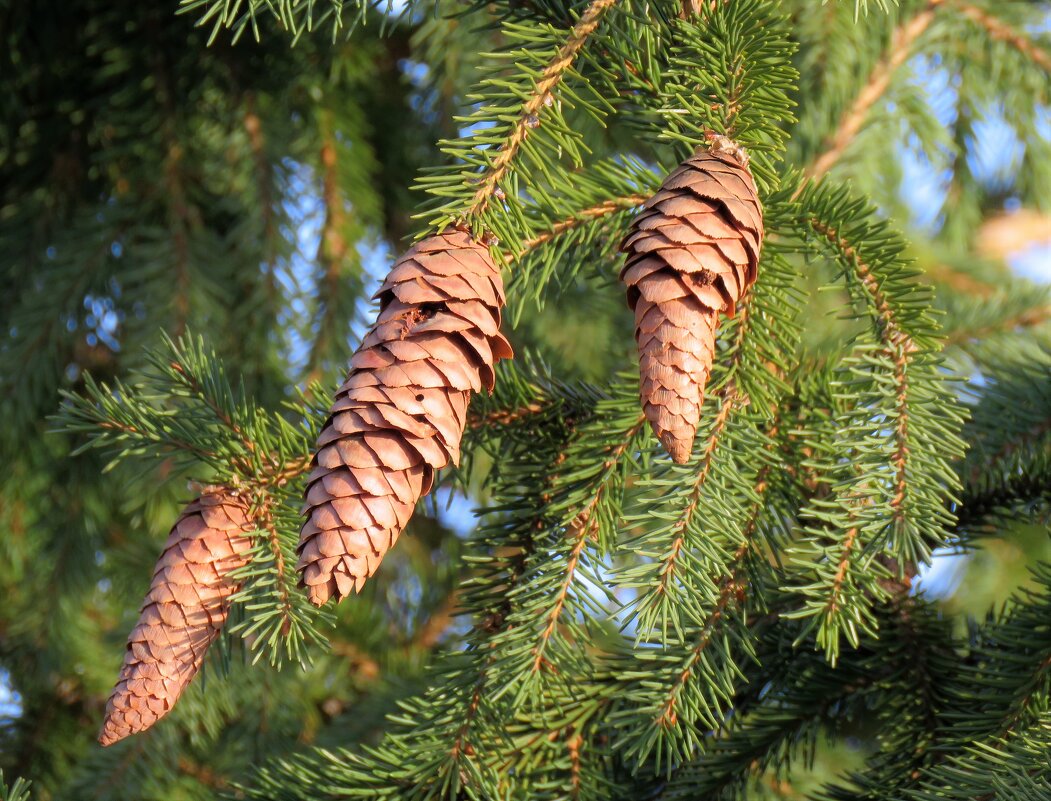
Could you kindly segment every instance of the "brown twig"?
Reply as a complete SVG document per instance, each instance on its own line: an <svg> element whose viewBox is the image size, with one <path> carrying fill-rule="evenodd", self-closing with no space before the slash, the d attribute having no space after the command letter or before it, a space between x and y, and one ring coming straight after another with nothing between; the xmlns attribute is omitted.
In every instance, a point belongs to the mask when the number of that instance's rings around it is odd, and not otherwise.
<svg viewBox="0 0 1051 801"><path fill-rule="evenodd" d="M992 38L1002 41L1012 46L1047 72L1051 72L1051 54L1041 48L1031 39L1018 31L1003 21L983 10L967 3L957 3L952 3L962 14L973 22L987 31Z"/></svg>
<svg viewBox="0 0 1051 801"><path fill-rule="evenodd" d="M410 644L411 649L430 650L436 646L453 621L460 602L459 590L455 587L447 596L440 606L432 613L420 628Z"/></svg>
<svg viewBox="0 0 1051 801"><path fill-rule="evenodd" d="M275 276L275 242L277 235L277 227L274 219L272 173L270 162L266 153L266 144L261 120L257 112L255 93L248 92L245 99L245 111L243 123L247 135L255 166L256 179L263 222L263 238L266 249L266 290L269 303L274 305L277 293L277 286Z"/></svg>
<svg viewBox="0 0 1051 801"><path fill-rule="evenodd" d="M593 532L597 529L598 523L594 518L594 513L609 486L609 480L612 476L617 465L638 433L647 421L641 413L626 434L623 441L611 450L604 463L604 473L599 480L599 484L587 506L577 515L570 527L570 533L576 539L567 560L562 583L556 596L555 601L548 615L548 621L534 648L534 660L531 668L533 673L539 672L543 663L545 649L558 624L582 553Z"/></svg>
<svg viewBox="0 0 1051 801"><path fill-rule="evenodd" d="M326 110L319 115L319 128L322 141L319 157L321 166L322 194L325 216L318 249L318 259L325 270L321 282L323 302L316 336L308 360L308 369L304 382L308 387L314 381L322 379L322 358L325 345L332 335L333 315L340 287L339 280L350 251L345 235L346 219L343 196L338 177L338 153L331 118L333 112Z"/></svg>
<svg viewBox="0 0 1051 801"><path fill-rule="evenodd" d="M1051 305L1046 305L1033 309L1029 309L1005 319L997 323L974 329L963 328L949 333L944 340L947 345L956 345L970 340L981 339L996 333L1005 332L1021 328L1034 328L1051 320Z"/></svg>
<svg viewBox="0 0 1051 801"><path fill-rule="evenodd" d="M638 193L603 201L593 206L577 212L570 217L554 223L548 231L539 234L525 241L521 250L515 257L508 257L508 261L520 259L533 249L562 234L579 226L598 218L640 205L651 196L647 193Z"/></svg>
<svg viewBox="0 0 1051 801"><path fill-rule="evenodd" d="M839 608L839 600L850 564L853 551L860 529L856 526L849 530L842 543L840 560L833 581L831 592L826 607L829 613L835 613Z"/></svg>
<svg viewBox="0 0 1051 801"><path fill-rule="evenodd" d="M571 30L566 40L554 58L543 71L532 94L524 104L517 121L483 177L481 178L470 207L466 212L467 216L477 216L486 210L500 183L508 171L530 128L535 127L547 99L571 65L591 34L597 27L603 15L617 0L593 0Z"/></svg>
<svg viewBox="0 0 1051 801"><path fill-rule="evenodd" d="M873 302L880 320L879 331L887 355L893 360L897 410L896 434L897 446L891 461L896 473L895 494L890 503L896 520L900 522L904 514L904 504L907 488L907 466L909 426L908 392L909 388L907 372L910 354L916 349L915 343L900 325L879 282L852 244L841 237L835 229L816 219L811 219L810 223L814 230L826 238L853 266L855 274Z"/></svg>
<svg viewBox="0 0 1051 801"><path fill-rule="evenodd" d="M805 171L806 178L816 179L826 174L840 158L861 129L871 108L885 93L895 72L904 64L911 54L913 45L932 23L937 9L945 0L929 0L924 9L911 19L897 27L892 34L889 51L879 60L870 73L867 81L849 109L843 114L835 131L826 142L823 152Z"/></svg>
<svg viewBox="0 0 1051 801"><path fill-rule="evenodd" d="M468 425L472 430L494 426L503 426L518 422L541 412L547 407L543 403L530 403L522 406L509 409L498 409L483 415L468 414Z"/></svg>
<svg viewBox="0 0 1051 801"><path fill-rule="evenodd" d="M936 264L925 268L924 276L932 282L945 285L960 293L969 294L985 298L992 296L997 289L994 285L978 280L967 274L944 264Z"/></svg>
<svg viewBox="0 0 1051 801"><path fill-rule="evenodd" d="M277 580L278 594L283 611L282 634L287 636L291 628L293 616L290 581L278 530L273 518L272 500L266 491L259 490L253 499L253 520L265 532L268 547L274 560L275 571Z"/></svg>

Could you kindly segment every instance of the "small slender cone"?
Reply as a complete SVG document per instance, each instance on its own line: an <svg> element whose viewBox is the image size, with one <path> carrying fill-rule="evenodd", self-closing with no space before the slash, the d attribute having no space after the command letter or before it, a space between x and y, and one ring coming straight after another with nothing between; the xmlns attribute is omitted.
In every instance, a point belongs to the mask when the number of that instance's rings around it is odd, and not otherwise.
<svg viewBox="0 0 1051 801"><path fill-rule="evenodd" d="M431 490L435 471L457 460L471 392L493 388L495 361L513 356L510 346L499 330L504 296L501 275L487 248L461 230L449 230L421 241L398 260L377 293L381 312L352 359L350 373L338 392L320 436L305 494L305 521L298 546L300 582L312 603L319 606L334 597L337 602L362 588L408 522L417 501Z"/></svg>
<svg viewBox="0 0 1051 801"><path fill-rule="evenodd" d="M736 304L755 281L764 232L761 206L743 151L726 137L714 137L710 149L701 149L667 176L661 188L643 205L621 247L628 256L620 278L626 286L629 306L634 310L640 361L640 395L646 416L659 440L678 464L689 460L715 351L715 336L720 313L734 314Z"/></svg>
<svg viewBox="0 0 1051 801"><path fill-rule="evenodd" d="M170 534L156 566L151 586L142 606L139 621L130 634L120 676L107 702L106 715L98 739L104 747L147 729L172 709L182 692L199 671L209 646L218 636L227 618L229 597L241 586L229 575L250 561L251 539L246 535L254 529L245 500L223 488L211 488L184 509Z"/></svg>

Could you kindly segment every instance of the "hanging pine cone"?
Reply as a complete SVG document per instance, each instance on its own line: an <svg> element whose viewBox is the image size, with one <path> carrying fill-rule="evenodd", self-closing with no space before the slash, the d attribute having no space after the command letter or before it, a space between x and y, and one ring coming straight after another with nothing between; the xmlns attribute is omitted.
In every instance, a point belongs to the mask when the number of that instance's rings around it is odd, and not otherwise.
<svg viewBox="0 0 1051 801"><path fill-rule="evenodd" d="M156 566L151 586L143 605L138 623L130 634L121 673L107 703L106 715L98 740L104 747L148 728L169 712L201 667L208 647L218 636L228 616L228 599L240 586L229 575L249 562L252 539L245 535L254 529L244 500L224 488L211 488L184 509L170 534Z"/></svg>
<svg viewBox="0 0 1051 801"><path fill-rule="evenodd" d="M761 207L744 152L725 136L714 137L710 149L699 151L668 175L659 191L644 204L621 248L629 256L620 278L626 284L629 306L634 310L641 376L640 392L645 414L659 440L678 464L688 462L699 421L705 386L710 373L720 312L734 315L736 304L754 282L764 233Z"/></svg>
<svg viewBox="0 0 1051 801"><path fill-rule="evenodd" d="M397 261L378 292L381 313L352 358L350 373L338 393L320 437L306 491L305 523L300 536L298 570L311 602L319 606L334 596L338 601L362 587L406 525L419 498L431 491L435 471L457 460L471 392L494 388L494 363L513 354L499 329L504 298L502 280L487 248L456 229L422 240Z"/></svg>

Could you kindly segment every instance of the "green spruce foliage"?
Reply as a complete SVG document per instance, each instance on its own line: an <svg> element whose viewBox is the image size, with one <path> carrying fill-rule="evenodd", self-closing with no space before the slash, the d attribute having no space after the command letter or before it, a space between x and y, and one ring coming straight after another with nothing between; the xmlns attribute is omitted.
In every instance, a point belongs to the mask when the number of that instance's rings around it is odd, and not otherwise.
<svg viewBox="0 0 1051 801"><path fill-rule="evenodd" d="M1047 287L1014 274L991 243L994 223L1051 218L1048 3L969 0L815 3L810 0L512 0L385 4L339 0L186 0L168 5L79 1L3 5L0 11L0 320L0 769L2 801L106 799L582 799L1022 800L1051 799L1051 300ZM508 298L504 327L518 355L499 366L496 391L473 398L460 467L448 470L361 595L319 612L295 586L302 489L331 394L374 311L370 296L394 254L448 225L470 226L503 265ZM632 322L618 278L627 223L666 174L716 133L745 147L764 208L766 235L757 283L720 331L692 460L675 465L652 436L639 404ZM102 750L93 739L162 541L195 482L234 486L250 498L258 531L227 628L176 709L149 731ZM926 572L951 555L964 587L940 592ZM917 195L918 172L938 191Z"/></svg>

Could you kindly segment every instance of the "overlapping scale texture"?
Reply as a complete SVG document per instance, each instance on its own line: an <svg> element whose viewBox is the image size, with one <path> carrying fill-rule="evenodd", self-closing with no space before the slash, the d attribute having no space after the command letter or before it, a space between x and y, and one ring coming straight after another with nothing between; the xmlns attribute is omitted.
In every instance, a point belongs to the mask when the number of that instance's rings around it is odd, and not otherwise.
<svg viewBox="0 0 1051 801"><path fill-rule="evenodd" d="M645 414L659 440L677 463L689 461L715 351L715 335L721 311L733 316L736 304L755 280L764 232L761 206L743 151L726 137L715 137L709 150L701 149L667 176L660 189L643 206L621 248L628 256L621 274L630 307L634 310L641 376L640 392Z"/></svg>
<svg viewBox="0 0 1051 801"><path fill-rule="evenodd" d="M130 634L120 675L108 701L99 740L104 747L148 728L172 709L182 692L199 671L209 646L218 636L229 614L229 597L240 588L230 574L249 562L252 542L247 534L254 529L245 501L228 490L214 487L187 505L172 530L156 566L150 589L142 606L139 621Z"/></svg>
<svg viewBox="0 0 1051 801"><path fill-rule="evenodd" d="M378 292L380 314L352 359L350 373L338 393L320 437L305 496L305 522L298 545L300 580L313 604L320 606L333 596L338 601L361 588L396 541L419 499L430 491L436 471L457 460L471 392L493 388L495 362L512 356L511 347L500 332L501 309L505 301L501 276L487 248L461 230L450 230L421 241L397 261Z"/></svg>

